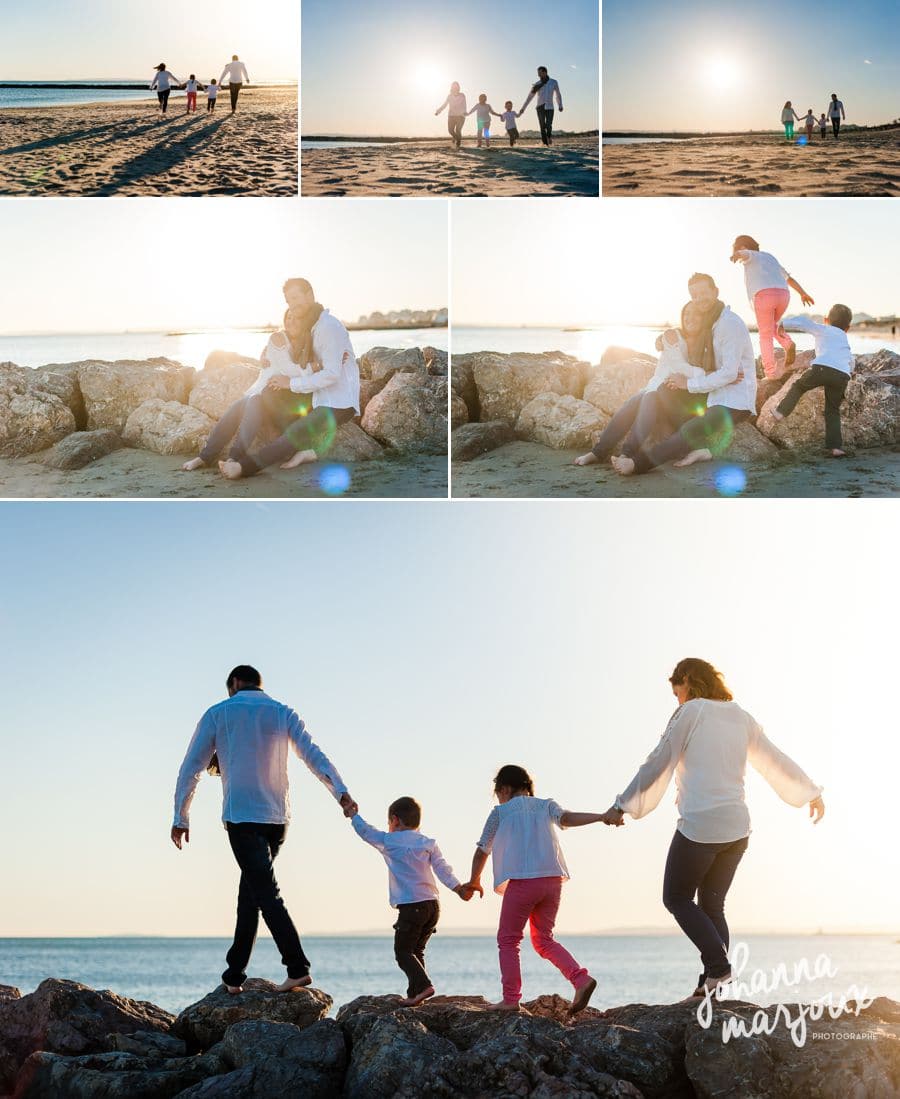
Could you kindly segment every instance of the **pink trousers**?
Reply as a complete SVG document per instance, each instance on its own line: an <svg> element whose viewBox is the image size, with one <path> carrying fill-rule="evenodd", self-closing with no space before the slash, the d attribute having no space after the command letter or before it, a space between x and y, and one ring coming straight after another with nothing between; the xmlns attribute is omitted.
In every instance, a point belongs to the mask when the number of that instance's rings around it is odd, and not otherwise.
<svg viewBox="0 0 900 1099"><path fill-rule="evenodd" d="M789 336L777 334L777 325L787 308L790 300L790 291L782 288L769 288L757 292L754 298L754 306L759 334L760 349L764 371L767 377L772 377L776 374L773 340L777 339L781 346L786 350L793 346L793 341Z"/></svg>
<svg viewBox="0 0 900 1099"><path fill-rule="evenodd" d="M534 879L515 879L509 881L503 896L497 939L504 1003L518 1003L522 996L522 985L519 950L523 936L525 924L529 922L532 943L536 952L556 966L577 990L589 979L589 974L552 936L561 897L562 877L543 877Z"/></svg>
<svg viewBox="0 0 900 1099"><path fill-rule="evenodd" d="M197 92L187 92L187 104L186 111L196 111L197 103Z"/></svg>

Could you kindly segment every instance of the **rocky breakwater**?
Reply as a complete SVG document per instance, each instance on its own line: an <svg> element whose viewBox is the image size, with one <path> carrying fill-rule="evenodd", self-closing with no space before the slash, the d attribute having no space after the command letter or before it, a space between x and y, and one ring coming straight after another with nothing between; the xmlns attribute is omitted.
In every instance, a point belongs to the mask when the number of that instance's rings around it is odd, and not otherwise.
<svg viewBox="0 0 900 1099"><path fill-rule="evenodd" d="M174 1017L158 1008L66 981L47 980L31 995L0 989L0 1095L29 1099L266 1099L276 1096L303 1099L481 1099L486 1095L626 1099L711 1099L716 1096L841 1099L888 1099L900 1093L900 1004L881 998L855 1015L809 1022L806 1040L799 1047L772 1008L767 1014L770 1025L754 1034L722 1041L723 1025L758 1020L758 1006L737 1001L714 1005L708 1027L698 1021L696 1001L669 1005L632 1004L603 1011L589 1009L572 1022L560 997L546 996L525 1004L521 1013L496 1012L481 997L437 997L416 1009L400 1008L398 996L360 997L329 1018L331 998L315 988L280 994L270 982L253 979L239 998L218 989Z"/></svg>
<svg viewBox="0 0 900 1099"><path fill-rule="evenodd" d="M231 352L212 352L202 372L165 358L142 361L87 361L28 369L0 362L0 457L38 456L48 465L61 469L79 468L123 445L166 455L197 454L218 419L256 378L260 364ZM376 347L360 357L362 416L340 428L323 457L338 461L357 461L401 453L445 453L448 424L448 368L446 352L428 347L403 350Z"/></svg>

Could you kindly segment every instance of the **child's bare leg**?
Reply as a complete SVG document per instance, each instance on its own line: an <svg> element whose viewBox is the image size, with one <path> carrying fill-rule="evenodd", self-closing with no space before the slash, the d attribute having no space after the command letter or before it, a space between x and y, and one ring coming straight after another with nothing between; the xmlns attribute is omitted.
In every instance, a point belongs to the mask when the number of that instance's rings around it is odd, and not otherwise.
<svg viewBox="0 0 900 1099"><path fill-rule="evenodd" d="M295 468L299 465L317 461L318 456L315 450L307 449L308 450L299 451L288 460L281 464L280 468L287 470Z"/></svg>

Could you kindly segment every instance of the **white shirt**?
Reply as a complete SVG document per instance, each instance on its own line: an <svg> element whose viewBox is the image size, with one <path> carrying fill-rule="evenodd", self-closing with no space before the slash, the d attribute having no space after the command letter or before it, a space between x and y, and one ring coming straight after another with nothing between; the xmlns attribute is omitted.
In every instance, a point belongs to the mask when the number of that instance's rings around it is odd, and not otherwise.
<svg viewBox="0 0 900 1099"><path fill-rule="evenodd" d="M389 900L392 907L400 905L438 898L439 894L434 878L434 873L448 889L455 890L461 883L442 855L436 841L415 830L409 829L392 832L379 831L356 814L352 819L353 828L361 838L381 852L388 866L389 878Z"/></svg>
<svg viewBox="0 0 900 1099"><path fill-rule="evenodd" d="M213 99L217 98L219 88L219 84L209 84L206 89L208 98Z"/></svg>
<svg viewBox="0 0 900 1099"><path fill-rule="evenodd" d="M492 114L498 114L493 109L490 104L486 103L483 104L479 102L467 113L475 113L477 121L483 125L489 125Z"/></svg>
<svg viewBox="0 0 900 1099"><path fill-rule="evenodd" d="M673 374L683 374L689 379L693 377L699 378L705 376L702 368L693 365L686 359L687 347L685 339L679 331L676 345L671 345L661 336L661 351L654 375L641 392L654 392Z"/></svg>
<svg viewBox="0 0 900 1099"><path fill-rule="evenodd" d="M792 107L787 107L782 110L781 119L782 123L792 122L795 118L799 121L799 117Z"/></svg>
<svg viewBox="0 0 900 1099"><path fill-rule="evenodd" d="M755 358L749 332L745 323L726 306L712 330L714 356L717 367L713 372L690 378L687 383L688 391L695 393L708 393L707 407L721 405L734 410L744 410L756 414L756 402L757 384ZM744 377L738 377L742 370Z"/></svg>
<svg viewBox="0 0 900 1099"><path fill-rule="evenodd" d="M191 93L195 93L198 91L199 83L196 79L190 79L185 83L185 88L186 92Z"/></svg>
<svg viewBox="0 0 900 1099"><path fill-rule="evenodd" d="M449 116L462 116L467 114L467 109L466 96L462 93L450 93L438 109L437 113L440 113L447 106Z"/></svg>
<svg viewBox="0 0 900 1099"><path fill-rule="evenodd" d="M207 710L197 725L178 775L175 794L174 826L189 828L189 809L198 783L213 755L217 754L223 790L222 821L234 823L248 822L282 824L291 819L287 765L289 747L293 750L317 778L326 785L337 801L347 790L338 772L311 738L296 712L260 690L243 690Z"/></svg>
<svg viewBox="0 0 900 1099"><path fill-rule="evenodd" d="M302 368L291 382L291 390L296 393L311 393L313 407L325 406L337 409L352 408L359 414L360 408L360 387L359 368L347 329L328 310L324 310L312 330L313 353L323 369L314 372L311 368Z"/></svg>
<svg viewBox="0 0 900 1099"><path fill-rule="evenodd" d="M788 757L768 740L752 716L735 703L693 698L675 711L658 743L627 788L615 801L615 805L638 820L657 807L674 773L677 791L678 829L686 838L699 843L727 843L746 837L750 831L750 817L745 801L744 778L748 762L761 774L783 800L798 808L819 796L823 791Z"/></svg>
<svg viewBox="0 0 900 1099"><path fill-rule="evenodd" d="M545 84L530 92L520 112L523 113L531 99L537 96L536 107L541 107L553 109L553 101L555 95L560 110L563 110L563 106L558 82L553 78L549 78Z"/></svg>
<svg viewBox="0 0 900 1099"><path fill-rule="evenodd" d="M180 80L167 70L165 70L155 75L149 86L151 90L155 87L162 92L170 90L172 84L181 84Z"/></svg>
<svg viewBox="0 0 900 1099"><path fill-rule="evenodd" d="M518 113L512 110L504 111L500 116L501 120L504 122L507 130L517 129L517 123Z"/></svg>
<svg viewBox="0 0 900 1099"><path fill-rule="evenodd" d="M840 117L844 112L844 106L841 100L832 100L829 105L828 112L827 111L829 117Z"/></svg>
<svg viewBox="0 0 900 1099"><path fill-rule="evenodd" d="M290 351L287 345L279 347L270 339L266 348L266 356L269 362L269 366L261 368L257 378L245 392L244 396L249 397L262 392L273 377L286 376L290 378L299 377L303 368L291 358Z"/></svg>
<svg viewBox="0 0 900 1099"><path fill-rule="evenodd" d="M244 63L238 60L227 63L224 67L219 80L219 86L223 83L227 74L230 83L241 83L245 82L249 83L249 76Z"/></svg>
<svg viewBox="0 0 900 1099"><path fill-rule="evenodd" d="M509 881L545 877L570 878L554 826L561 828L562 808L553 800L520 795L496 806L489 815L477 845L482 851L493 854L494 892L504 894Z"/></svg>
<svg viewBox="0 0 900 1099"><path fill-rule="evenodd" d="M808 112L808 114L804 117L803 121L806 127L811 128L816 124L817 120L812 112Z"/></svg>
<svg viewBox="0 0 900 1099"><path fill-rule="evenodd" d="M813 363L830 367L852 376L855 360L850 348L848 336L845 331L835 326L817 323L806 317L795 317L783 318L782 323L786 329L805 332L813 335L815 344L815 356Z"/></svg>
<svg viewBox="0 0 900 1099"><path fill-rule="evenodd" d="M765 289L790 289L787 280L790 276L774 256L766 252L741 249L735 253L742 264L746 291L749 301L753 304L756 293Z"/></svg>

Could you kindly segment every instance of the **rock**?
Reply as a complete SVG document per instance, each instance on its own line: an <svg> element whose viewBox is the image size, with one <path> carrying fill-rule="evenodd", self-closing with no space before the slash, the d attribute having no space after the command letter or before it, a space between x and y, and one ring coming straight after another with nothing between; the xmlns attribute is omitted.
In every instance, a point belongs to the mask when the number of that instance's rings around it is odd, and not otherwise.
<svg viewBox="0 0 900 1099"><path fill-rule="evenodd" d="M237 1070L252 1070L252 1080L241 1094L251 1099L293 1095L302 1096L306 1099L327 1099L340 1095L349 1060L343 1031L334 1020L324 1019L301 1030L294 1025L258 1019L235 1024L227 1031L221 1047L221 1056L227 1065Z"/></svg>
<svg viewBox="0 0 900 1099"><path fill-rule="evenodd" d="M250 1099L255 1095L256 1069L248 1067L209 1078L179 1093L176 1099ZM271 1094L264 1099L274 1099Z"/></svg>
<svg viewBox="0 0 900 1099"><path fill-rule="evenodd" d="M202 448L214 425L214 421L196 408L174 401L166 401L155 398L144 402L130 414L124 428L123 435L124 442L129 446L166 455L195 455Z"/></svg>
<svg viewBox="0 0 900 1099"><path fill-rule="evenodd" d="M900 376L900 354L887 349L880 349L879 351L855 356L855 371L861 373Z"/></svg>
<svg viewBox="0 0 900 1099"><path fill-rule="evenodd" d="M426 373L426 360L421 348L400 349L381 347L375 347L363 354L359 359L360 377L385 383L397 373Z"/></svg>
<svg viewBox="0 0 900 1099"><path fill-rule="evenodd" d="M398 1013L377 1016L365 1027L354 1030L353 1023L359 1021L357 1016L351 1021L352 1055L343 1093L348 1099L393 1099L400 1096L422 1096L428 1094L423 1086L426 1080L432 1079L437 1068L436 1062L457 1052L452 1042L434 1035L415 1017Z"/></svg>
<svg viewBox="0 0 900 1099"><path fill-rule="evenodd" d="M137 1031L131 1034L116 1034L111 1036L111 1047L113 1051L130 1053L142 1057L184 1057L187 1053L186 1043L182 1040L168 1034L151 1031Z"/></svg>
<svg viewBox="0 0 900 1099"><path fill-rule="evenodd" d="M698 1099L722 1099L727 1096L757 1097L762 1098L779 1094L773 1058L766 1041L761 1038L741 1038L723 1044L721 1026L712 1026L708 1030L693 1025L687 1032L685 1051L685 1068Z"/></svg>
<svg viewBox="0 0 900 1099"><path fill-rule="evenodd" d="M59 396L46 390L34 387L31 372L8 363L0 366L0 457L19 457L51 447L76 429L75 416Z"/></svg>
<svg viewBox="0 0 900 1099"><path fill-rule="evenodd" d="M19 989L13 986L0 984L0 1003L7 1002L13 1000L17 1000L21 998L21 993Z"/></svg>
<svg viewBox="0 0 900 1099"><path fill-rule="evenodd" d="M743 464L758 465L779 461L779 450L772 442L763 436L751 422L745 422L737 425L730 443L723 453L715 456L728 461L738 462Z"/></svg>
<svg viewBox="0 0 900 1099"><path fill-rule="evenodd" d="M601 357L600 368L610 367L622 362L631 361L642 361L655 365L657 360L655 356L632 349L614 345L606 348Z"/></svg>
<svg viewBox="0 0 900 1099"><path fill-rule="evenodd" d="M451 430L454 431L459 427L464 425L468 422L469 416L468 408L464 400L452 391L450 395L451 415Z"/></svg>
<svg viewBox="0 0 900 1099"><path fill-rule="evenodd" d="M54 445L42 460L45 465L53 468L65 470L79 469L123 446L123 440L115 432L108 429L100 429L93 431L76 431Z"/></svg>
<svg viewBox="0 0 900 1099"><path fill-rule="evenodd" d="M482 353L470 353L468 354L454 355L452 359L451 386L453 393L464 401L468 410L468 418L471 423L481 420L478 392L474 376L474 365Z"/></svg>
<svg viewBox="0 0 900 1099"><path fill-rule="evenodd" d="M425 346L422 350L427 373L436 376L447 377L449 372L449 357L447 351L429 346Z"/></svg>
<svg viewBox="0 0 900 1099"><path fill-rule="evenodd" d="M361 378L360 383L360 407L361 415L365 413L366 408L370 400L383 389L387 379L376 381Z"/></svg>
<svg viewBox="0 0 900 1099"><path fill-rule="evenodd" d="M139 1031L167 1032L174 1017L152 1004L120 997L108 991L97 991L68 980L47 979L32 993L0 1002L0 1032L5 1050L0 1059L0 1093L11 1088L17 1072L28 1056L37 1050L67 1055L78 1055L109 1050L109 1035Z"/></svg>
<svg viewBox="0 0 900 1099"><path fill-rule="evenodd" d="M329 449L321 455L323 460L341 462L351 462L375 459L383 456L384 452L382 447L379 443L364 432L355 422L351 421L340 426L337 431L334 441Z"/></svg>
<svg viewBox="0 0 900 1099"><path fill-rule="evenodd" d="M50 364L31 371L33 387L52 393L59 397L75 416L76 430L85 431L87 424L87 416L79 379L80 363L70 363L66 364Z"/></svg>
<svg viewBox="0 0 900 1099"><path fill-rule="evenodd" d="M491 352L480 352L473 357L473 376L477 390L481 420L504 420L514 426L523 408L535 397L544 392L580 397L583 391L582 366L579 360L559 352L543 354L515 354L507 355Z"/></svg>
<svg viewBox="0 0 900 1099"><path fill-rule="evenodd" d="M592 433L602 430L609 421L609 417L592 404L569 395L560 396L554 393L542 393L533 399L523 408L516 425L516 435L520 438L536 442L556 449L589 448L592 444Z"/></svg>
<svg viewBox="0 0 900 1099"><path fill-rule="evenodd" d="M482 423L470 423L457 428L451 436L452 456L454 461L468 461L515 440L515 433L513 427L505 421L490 421Z"/></svg>
<svg viewBox="0 0 900 1099"><path fill-rule="evenodd" d="M195 373L192 368L184 367L165 358L145 361L89 361L79 364L78 372L80 387L84 400L88 429L109 428L121 434L130 415L141 405L150 399L187 404Z"/></svg>
<svg viewBox="0 0 900 1099"><path fill-rule="evenodd" d="M248 359L231 352L214 351L208 356L204 369L194 377L188 403L215 421L219 420L228 408L241 397L259 376L260 364L257 360Z"/></svg>
<svg viewBox="0 0 900 1099"><path fill-rule="evenodd" d="M369 401L362 419L362 427L365 432L391 448L403 452L421 452L435 454L446 454L448 421L448 385L445 379L422 374L395 373L384 388Z"/></svg>
<svg viewBox="0 0 900 1099"><path fill-rule="evenodd" d="M302 1029L325 1017L332 1006L332 999L320 990L313 988L301 988L287 993L279 992L275 983L253 977L244 984L244 992L239 996L232 996L221 986L196 1003L184 1009L174 1021L172 1033L186 1041L190 1050L206 1050L222 1039L230 1026L248 1020L264 1019L269 1021L291 1023Z"/></svg>
<svg viewBox="0 0 900 1099"><path fill-rule="evenodd" d="M164 1099L181 1094L185 1089L221 1072L221 1061L215 1056L163 1059L144 1058L130 1053L116 1052L68 1057L46 1052L36 1052L30 1056L21 1069L14 1092L14 1099L131 1099Z"/></svg>
<svg viewBox="0 0 900 1099"><path fill-rule="evenodd" d="M613 415L625 402L647 384L655 371L654 361L644 357L619 360L612 363L602 362L594 371L584 390L583 399L600 409L609 416Z"/></svg>

